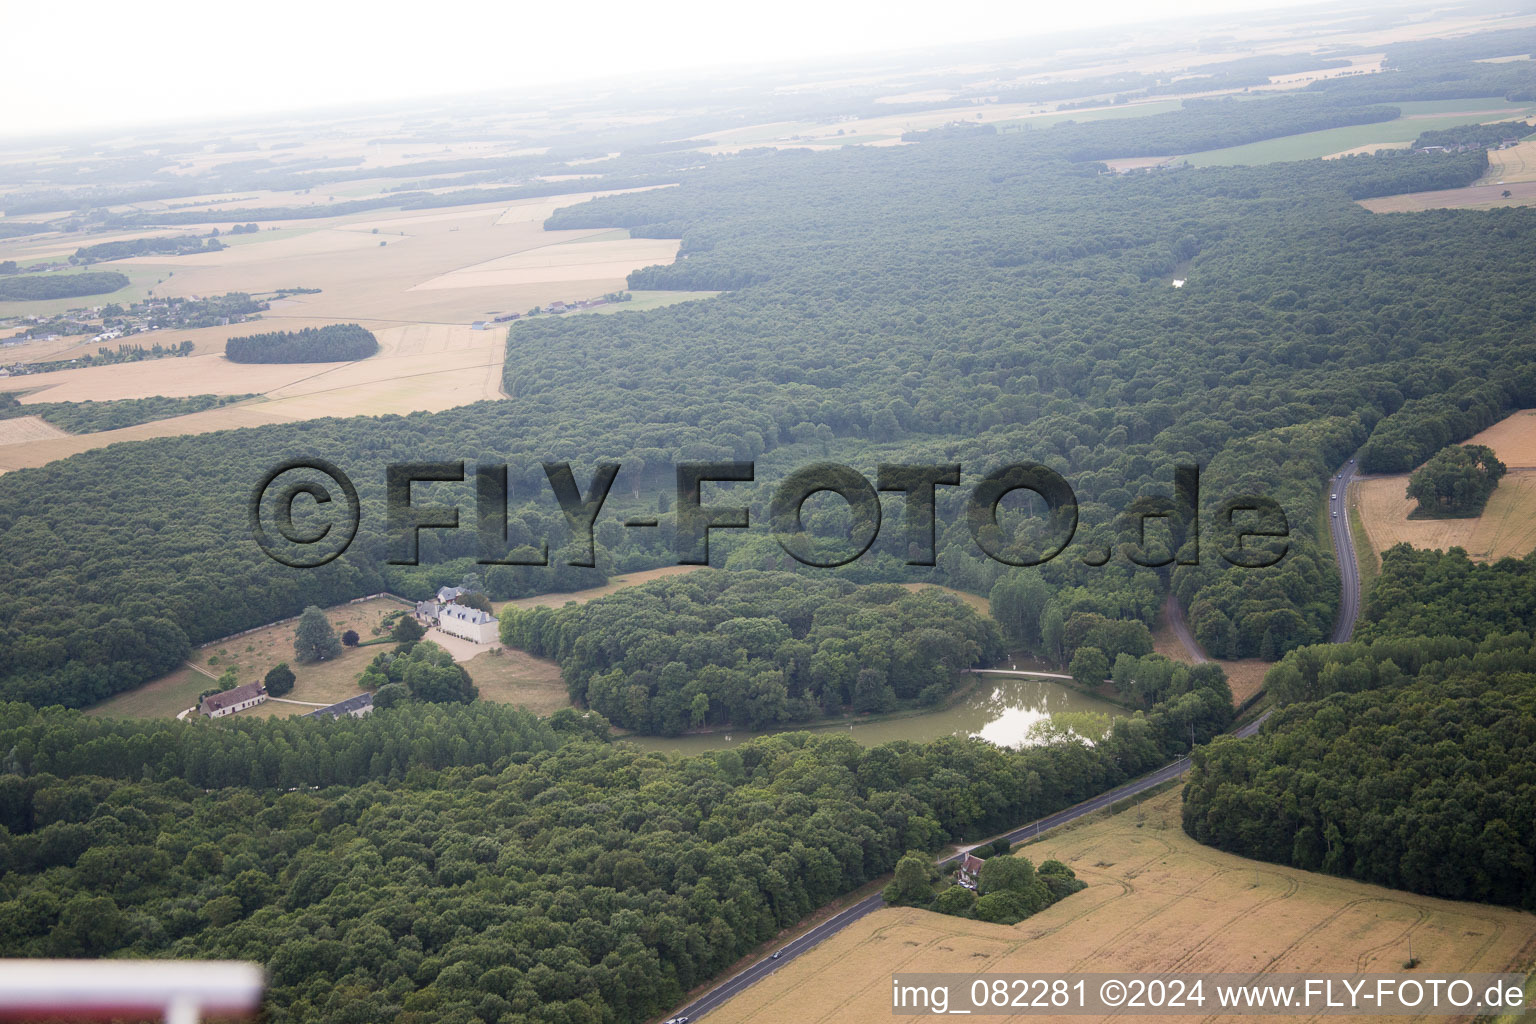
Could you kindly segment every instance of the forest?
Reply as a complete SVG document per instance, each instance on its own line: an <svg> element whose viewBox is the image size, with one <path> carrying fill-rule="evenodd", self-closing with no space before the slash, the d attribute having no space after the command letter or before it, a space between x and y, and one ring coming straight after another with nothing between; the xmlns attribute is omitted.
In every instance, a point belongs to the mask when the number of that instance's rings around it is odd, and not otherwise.
<svg viewBox="0 0 1536 1024"><path fill-rule="evenodd" d="M355 323L303 328L297 331L282 331L268 332L227 339L225 347L226 358L238 363L290 363L351 361L367 358L379 350L378 342L372 332Z"/></svg>
<svg viewBox="0 0 1536 1024"><path fill-rule="evenodd" d="M1300 648L1271 669L1265 685L1281 708L1257 737L1241 742L1220 739L1196 753L1185 794L1184 829L1195 839L1234 853L1431 895L1536 908L1536 651L1529 629L1536 616L1536 555L1478 566L1461 551L1417 551L1401 544L1384 554L1382 572L1367 601L1365 619L1354 643Z"/></svg>
<svg viewBox="0 0 1536 1024"><path fill-rule="evenodd" d="M267 1019L525 1024L595 1019L640 1024L819 906L889 872L910 850L930 853L955 837L981 838L1071 804L1167 762L1227 727L1232 707L1222 693L1201 690L1115 725L1095 746L1068 741L1011 751L969 738L862 748L847 736L786 733L698 757L671 758L606 741L602 718L568 709L545 720L495 704L406 704L336 721L297 718L195 722L115 720L0 703L0 860L13 867L0 876L0 954L8 956L168 956L253 959L268 966ZM1006 914L1013 899L987 904Z"/></svg>
<svg viewBox="0 0 1536 1024"><path fill-rule="evenodd" d="M76 434L118 429L146 422L194 413L248 399L254 395L200 395L181 398L153 397L107 401L62 402L23 404L12 394L0 394L0 419L35 415L64 430Z"/></svg>
<svg viewBox="0 0 1536 1024"><path fill-rule="evenodd" d="M1495 147L1505 140L1512 138L1518 140L1532 133L1531 125L1524 120L1489 124L1465 125L1450 129L1428 131L1420 134L1413 143L1413 148L1432 146L1449 147L1463 145Z"/></svg>
<svg viewBox="0 0 1536 1024"><path fill-rule="evenodd" d="M1365 156L1251 168L1176 169L1156 175L1098 175L1096 165L1068 159L1086 125L892 148L770 153L712 163L679 188L633 193L558 210L549 228L630 226L681 235L684 260L631 274L630 286L733 289L710 301L658 309L641 316L553 318L514 324L503 384L511 398L436 414L327 420L123 445L0 477L0 696L77 707L143 683L198 642L382 589L422 598L483 556L474 529L424 530L419 567L388 564L383 503L385 464L452 459L509 464L510 511L502 535L506 553L548 544L548 566L494 565L484 573L496 599L600 583L610 573L676 563L675 511L668 505L679 460L757 460L758 481L717 487L764 522L773 485L800 464L834 459L873 478L880 463L959 463L965 480L1027 457L1061 472L1078 500L1073 546L1039 570L1063 624L1078 612L1151 625L1171 584L1199 641L1216 657L1250 657L1321 642L1333 626L1340 585L1327 538L1317 536L1322 481L1359 449L1362 469L1411 458L1410 467L1521 404L1536 405L1536 304L1522 271L1536 212L1525 207L1378 217L1351 201L1352 192L1406 191L1443 176L1472 180L1486 166L1484 154ZM977 550L965 520L965 488L938 487L933 567L911 565L896 495L887 511L888 524L863 558L839 571L797 566L763 529L717 532L715 564L861 582L935 582L987 595L1007 568ZM362 526L350 550L312 571L276 565L251 543L245 503L262 474L286 458L328 458L354 478L362 500ZM539 463L566 459L584 483L600 460L624 465L596 529L595 569L570 566L569 533ZM1123 514L1138 499L1171 495L1176 465L1199 465L1200 551L1148 527L1143 563L1177 554L1183 564L1145 567L1127 557L1139 548ZM1279 503L1287 529L1281 560L1267 569L1231 565L1220 553L1235 528L1223 505L1259 494ZM473 484L431 486L470 514ZM836 511L807 505L813 529L844 526ZM1124 138L1161 130L1152 118L1122 121ZM656 518L654 531L624 530L629 514ZM119 516L104 524L96 513L108 488ZM1174 272L1189 276L1183 290L1168 287Z"/></svg>
<svg viewBox="0 0 1536 1024"><path fill-rule="evenodd" d="M0 301L21 301L69 298L111 293L127 286L130 278L118 272L84 272L86 273L9 276L0 281Z"/></svg>
<svg viewBox="0 0 1536 1024"><path fill-rule="evenodd" d="M500 631L504 643L559 662L573 702L592 708L617 725L643 733L678 734L689 728L730 725L754 731L836 714L846 709L862 713L940 704L961 682L960 671L998 659L1004 652L996 627L956 598L930 587L914 592L892 585L859 586L836 578L811 579L786 573L702 570L682 577L657 580L574 606L505 611Z"/></svg>

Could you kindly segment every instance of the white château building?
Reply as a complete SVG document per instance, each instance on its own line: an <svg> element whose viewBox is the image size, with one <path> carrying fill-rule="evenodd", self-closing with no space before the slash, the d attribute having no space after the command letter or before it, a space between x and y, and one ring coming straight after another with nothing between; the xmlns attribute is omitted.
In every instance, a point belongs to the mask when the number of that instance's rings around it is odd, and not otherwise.
<svg viewBox="0 0 1536 1024"><path fill-rule="evenodd" d="M444 633L478 644L496 643L499 638L499 619L481 610L458 604L449 604L442 607L437 618L437 626Z"/></svg>

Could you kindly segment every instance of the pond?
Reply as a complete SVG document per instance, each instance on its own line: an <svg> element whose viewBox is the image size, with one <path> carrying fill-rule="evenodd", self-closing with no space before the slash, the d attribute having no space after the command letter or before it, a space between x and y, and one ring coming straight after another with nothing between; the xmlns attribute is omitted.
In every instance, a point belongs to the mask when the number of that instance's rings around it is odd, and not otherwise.
<svg viewBox="0 0 1536 1024"><path fill-rule="evenodd" d="M983 675L966 696L948 708L908 716L801 727L805 731L821 733L844 732L866 747L902 739L921 743L952 735L982 738L1003 747L1042 742L1035 729L1054 718L1058 727L1069 728L1083 723L1077 716L1085 712L1112 717L1128 713L1124 708L1085 694L1055 680L1017 676ZM693 754L737 746L764 734L733 730L700 735L673 737L629 737L625 739L646 749L670 753ZM1011 659L999 668L1050 671L1021 659Z"/></svg>

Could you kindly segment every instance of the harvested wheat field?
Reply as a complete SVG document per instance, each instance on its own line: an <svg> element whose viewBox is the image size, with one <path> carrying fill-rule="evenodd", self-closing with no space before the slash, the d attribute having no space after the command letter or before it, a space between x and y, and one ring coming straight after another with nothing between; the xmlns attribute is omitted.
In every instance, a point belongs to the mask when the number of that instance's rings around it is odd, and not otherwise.
<svg viewBox="0 0 1536 1024"><path fill-rule="evenodd" d="M1514 413L1467 440L1464 444L1481 444L1492 448L1499 459L1512 469L1536 469L1536 409L1528 409Z"/></svg>
<svg viewBox="0 0 1536 1024"><path fill-rule="evenodd" d="M1357 508L1371 546L1377 554L1396 543L1405 542L1417 548L1444 550L1458 545L1476 560L1493 560L1507 556L1518 557L1536 549L1536 409L1517 411L1462 443L1488 446L1510 470L1497 486L1480 517L1461 519L1408 519L1409 514L1418 506L1406 496L1408 474L1361 478L1351 487L1351 501Z"/></svg>
<svg viewBox="0 0 1536 1024"><path fill-rule="evenodd" d="M1407 543L1416 548L1444 550L1454 546L1463 548L1474 560L1489 561L1508 556L1518 557L1536 549L1536 470L1519 470L1508 473L1499 483L1480 517L1459 519L1409 519L1417 503L1406 497L1407 475L1365 478L1352 485L1351 500L1356 504L1370 544L1377 554L1398 543Z"/></svg>
<svg viewBox="0 0 1536 1024"><path fill-rule="evenodd" d="M38 416L21 416L8 419L0 419L0 446L31 443L43 440L70 437L68 433L50 424Z"/></svg>
<svg viewBox="0 0 1536 1024"><path fill-rule="evenodd" d="M1536 181L1536 140L1528 140L1510 148L1488 152L1489 169L1483 179L1484 183L1501 182L1505 184Z"/></svg>
<svg viewBox="0 0 1536 1024"><path fill-rule="evenodd" d="M892 972L1030 973L1129 972L1310 972L1389 973L1400 970L1410 938L1422 972L1441 973L1524 968L1536 951L1536 917L1514 910L1434 899L1244 859L1198 845L1179 826L1180 794L1174 789L1115 816L1099 817L1051 835L1021 851L1037 863L1051 857L1066 862L1089 887L1015 926L994 925L911 909L885 909L869 915L710 1013L711 1024L872 1023L890 1021ZM1037 1021L1052 1018L1030 1015L989 1020Z"/></svg>
<svg viewBox="0 0 1536 1024"><path fill-rule="evenodd" d="M135 266L176 271L155 290L165 296L211 295L232 291L262 292L297 286L322 289L320 293L293 297L288 308L291 314L334 321L359 319L468 324L493 311L521 311L556 300L578 300L622 288L629 271L651 263L672 262L678 243L656 243L642 248L613 250L602 259L569 266L563 272L527 282L489 281L426 290L417 287L449 273L560 242L601 233L594 230L544 232L542 223L554 210L613 192L588 192L525 200L416 211L373 212L322 219L263 223L281 230L249 236L221 251L171 258L145 256L113 262L112 267Z"/></svg>
<svg viewBox="0 0 1536 1024"><path fill-rule="evenodd" d="M1432 209L1487 209L1503 206L1521 206L1536 203L1536 180L1515 182L1506 180L1503 184L1472 185L1461 188L1411 193L1357 201L1365 208L1377 213L1415 212Z"/></svg>

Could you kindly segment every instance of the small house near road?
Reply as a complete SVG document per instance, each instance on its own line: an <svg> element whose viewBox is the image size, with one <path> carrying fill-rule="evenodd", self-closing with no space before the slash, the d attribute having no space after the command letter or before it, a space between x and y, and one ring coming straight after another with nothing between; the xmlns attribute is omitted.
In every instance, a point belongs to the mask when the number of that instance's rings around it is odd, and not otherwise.
<svg viewBox="0 0 1536 1024"><path fill-rule="evenodd" d="M256 682L241 685L229 690L204 697L199 706L201 713L210 718L226 716L264 702L269 698L264 684Z"/></svg>
<svg viewBox="0 0 1536 1024"><path fill-rule="evenodd" d="M967 853L962 858L957 873L959 884L967 888L975 889L978 883L979 877L984 861L974 855Z"/></svg>

